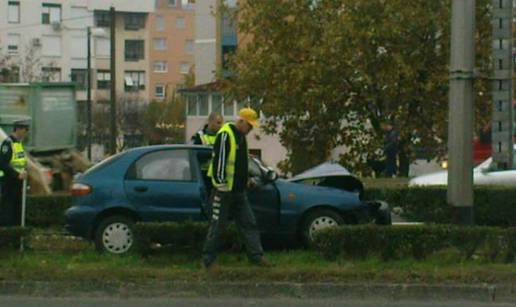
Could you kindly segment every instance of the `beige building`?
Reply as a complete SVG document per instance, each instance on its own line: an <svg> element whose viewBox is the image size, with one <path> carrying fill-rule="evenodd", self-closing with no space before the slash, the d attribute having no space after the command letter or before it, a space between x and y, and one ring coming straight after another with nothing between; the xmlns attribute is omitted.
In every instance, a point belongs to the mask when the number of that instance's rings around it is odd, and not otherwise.
<svg viewBox="0 0 516 307"><path fill-rule="evenodd" d="M214 9L220 6L222 0L204 0L196 2L195 29L195 74L196 86L182 91L183 95L187 100L186 140L187 140L206 123L208 116L211 112L218 112L224 116L225 121L233 121L237 115L239 109L246 106L245 102L225 101L220 92L220 84L216 80L216 73L224 69L224 58L226 54L234 52L240 43L235 26L220 14L214 14ZM248 137L249 147L251 153L260 157L268 165L276 167L278 162L286 158L286 149L280 144L278 135L267 135L257 129L252 131ZM236 6L236 0L225 0L227 5L231 8Z"/></svg>
<svg viewBox="0 0 516 307"><path fill-rule="evenodd" d="M192 0L156 0L156 9L154 13L149 15L150 47L149 67L148 69L150 77L149 88L150 100L163 100L169 97L175 91L176 87L184 85L185 77L191 72L194 61L194 31L195 5Z"/></svg>

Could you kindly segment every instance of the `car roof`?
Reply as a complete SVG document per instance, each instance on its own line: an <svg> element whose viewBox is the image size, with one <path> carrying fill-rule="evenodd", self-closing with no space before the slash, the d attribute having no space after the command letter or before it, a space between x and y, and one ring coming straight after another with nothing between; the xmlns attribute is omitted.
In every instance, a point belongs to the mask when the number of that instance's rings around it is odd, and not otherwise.
<svg viewBox="0 0 516 307"><path fill-rule="evenodd" d="M208 146L201 145L183 144L168 144L164 145L152 145L133 148L126 151L126 153L141 153L158 150L164 150L183 149L187 149L208 150L212 150L212 147Z"/></svg>

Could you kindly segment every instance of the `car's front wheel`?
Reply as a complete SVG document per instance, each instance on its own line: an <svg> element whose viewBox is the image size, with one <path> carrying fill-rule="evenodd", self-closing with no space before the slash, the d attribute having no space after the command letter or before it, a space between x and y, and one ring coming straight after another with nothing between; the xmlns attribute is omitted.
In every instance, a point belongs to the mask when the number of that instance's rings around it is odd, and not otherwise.
<svg viewBox="0 0 516 307"><path fill-rule="evenodd" d="M313 241L315 232L319 230L338 226L344 224L344 220L340 214L334 210L326 209L320 208L322 209L317 209L309 213L304 220L302 226L302 237L305 244L309 244Z"/></svg>
<svg viewBox="0 0 516 307"><path fill-rule="evenodd" d="M106 251L115 254L122 254L128 252L132 247L134 242L133 229L134 221L128 217L120 215L113 216L110 216L101 220L95 232L95 246L98 251Z"/></svg>

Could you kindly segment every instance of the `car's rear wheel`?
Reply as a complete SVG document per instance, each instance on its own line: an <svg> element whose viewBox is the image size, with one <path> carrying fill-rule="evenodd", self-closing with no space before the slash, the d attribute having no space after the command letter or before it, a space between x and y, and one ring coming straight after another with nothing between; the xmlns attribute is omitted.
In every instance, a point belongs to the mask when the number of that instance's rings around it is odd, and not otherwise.
<svg viewBox="0 0 516 307"><path fill-rule="evenodd" d="M342 216L337 212L333 210L329 209L322 209L317 209L309 213L304 220L302 226L302 238L305 244L309 244L313 241L315 232L319 230L338 226L344 224L344 220Z"/></svg>
<svg viewBox="0 0 516 307"><path fill-rule="evenodd" d="M134 242L133 229L134 222L131 218L121 215L116 215L107 217L100 221L95 233L95 243L97 251L103 251L115 254L121 254L126 253L131 250Z"/></svg>

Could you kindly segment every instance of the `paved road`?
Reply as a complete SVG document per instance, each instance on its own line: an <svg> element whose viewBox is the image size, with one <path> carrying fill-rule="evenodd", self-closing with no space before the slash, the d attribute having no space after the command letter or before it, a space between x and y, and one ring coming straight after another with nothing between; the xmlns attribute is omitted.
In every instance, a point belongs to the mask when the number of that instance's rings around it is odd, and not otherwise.
<svg viewBox="0 0 516 307"><path fill-rule="evenodd" d="M420 301L416 300L392 301L384 301L375 299L371 300L357 300L345 301L341 299L319 299L315 300L307 299L276 298L264 299L226 298L168 298L146 299L88 298L40 298L16 296L0 296L0 307L67 307L105 306L114 307L138 307L142 306L149 307L176 306L180 307L185 306L195 306L236 307L240 306L245 307L271 307L278 306L307 307L311 306L324 307L330 306L355 307L411 307L415 306L422 307L446 306L461 307L514 307L515 303L495 303L463 301Z"/></svg>

